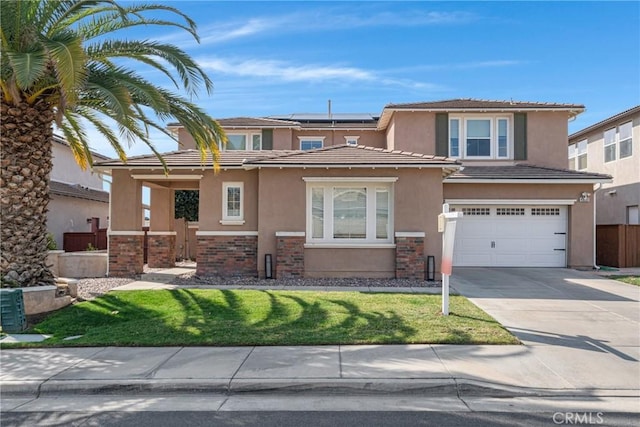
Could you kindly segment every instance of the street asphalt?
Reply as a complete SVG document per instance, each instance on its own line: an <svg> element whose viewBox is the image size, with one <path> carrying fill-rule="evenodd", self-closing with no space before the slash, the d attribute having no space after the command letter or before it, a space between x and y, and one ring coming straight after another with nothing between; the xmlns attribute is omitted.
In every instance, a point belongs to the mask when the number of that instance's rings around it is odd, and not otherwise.
<svg viewBox="0 0 640 427"><path fill-rule="evenodd" d="M467 398L527 398L576 399L626 402L617 411L640 412L640 288L591 273L567 269L504 268L500 269L456 268L451 279L452 289L466 296L500 322L522 341L523 345L341 345L293 347L251 347L59 348L3 350L0 355L0 382L3 399L31 401L37 398L83 395L114 395L135 397L145 393L157 395L169 394L216 393L225 396L295 394L334 395L372 394ZM3 405L3 411L12 411L11 406Z"/></svg>

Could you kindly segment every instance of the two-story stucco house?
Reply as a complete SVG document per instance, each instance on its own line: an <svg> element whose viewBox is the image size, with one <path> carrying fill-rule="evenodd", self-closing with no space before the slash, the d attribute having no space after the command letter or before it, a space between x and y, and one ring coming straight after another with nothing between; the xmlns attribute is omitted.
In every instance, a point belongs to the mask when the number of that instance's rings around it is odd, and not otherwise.
<svg viewBox="0 0 640 427"><path fill-rule="evenodd" d="M258 118L233 118L220 120L230 140L221 154L219 174L214 172L211 159L203 163L190 138L179 125L171 126L181 142L180 151L165 154L168 176L154 156L133 157L126 164L116 159L98 164L97 168L113 175L109 258L111 275L130 275L142 272L141 186L151 186L151 214L148 257L150 266L170 266L174 264L173 193L175 189L198 189L200 194L197 263L198 274L265 276L272 264L277 278L288 277L349 276L424 279L426 258L434 255L438 267L443 244L436 223L444 202L464 214L456 235L455 266L488 266L591 267L594 262L594 186L611 180L607 175L567 170L566 163L568 120L584 111L583 105L458 99L444 101L386 105L380 114L299 114Z"/></svg>
<svg viewBox="0 0 640 427"><path fill-rule="evenodd" d="M85 232L92 231L92 218L98 218L100 226L106 228L109 214L109 192L103 190L103 183L100 175L89 170L82 171L77 164L70 147L63 139L55 136L52 151L53 164L50 176L50 201L47 216L47 229L53 236L59 249L63 249L63 233L68 232ZM94 160L100 162L109 158L93 152Z"/></svg>
<svg viewBox="0 0 640 427"><path fill-rule="evenodd" d="M640 105L592 125L569 136L569 167L576 170L597 172L612 175L613 182L603 184L602 189L596 192L596 224L640 224Z"/></svg>

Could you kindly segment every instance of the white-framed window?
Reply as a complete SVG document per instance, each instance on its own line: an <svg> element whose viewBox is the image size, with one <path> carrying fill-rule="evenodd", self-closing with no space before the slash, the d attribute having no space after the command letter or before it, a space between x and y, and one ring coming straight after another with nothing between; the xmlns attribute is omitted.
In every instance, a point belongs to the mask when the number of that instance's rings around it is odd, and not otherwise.
<svg viewBox="0 0 640 427"><path fill-rule="evenodd" d="M227 133L228 142L223 149L227 151L244 150L262 150L262 137L261 133Z"/></svg>
<svg viewBox="0 0 640 427"><path fill-rule="evenodd" d="M222 219L220 222L224 225L240 225L244 224L244 207L243 198L244 194L243 187L244 187L243 182L223 182L223 188Z"/></svg>
<svg viewBox="0 0 640 427"><path fill-rule="evenodd" d="M616 161L616 128L612 128L604 131L604 137L603 135L604 143L604 161L607 162Z"/></svg>
<svg viewBox="0 0 640 427"><path fill-rule="evenodd" d="M576 144L576 170L583 170L587 169L587 139L581 141Z"/></svg>
<svg viewBox="0 0 640 427"><path fill-rule="evenodd" d="M569 169L574 170L576 170L577 165L576 164L577 153L576 144L572 144L568 146L568 151Z"/></svg>
<svg viewBox="0 0 640 427"><path fill-rule="evenodd" d="M358 144L358 139L361 137L357 136L345 136L345 141L347 145L352 146L357 146Z"/></svg>
<svg viewBox="0 0 640 427"><path fill-rule="evenodd" d="M632 148L633 145L632 140L632 132L633 128L632 126L632 122L628 122L619 126L619 132L618 130L619 140L619 157L620 159L632 156L633 155Z"/></svg>
<svg viewBox="0 0 640 427"><path fill-rule="evenodd" d="M307 244L360 245L393 244L393 183L396 179L328 179L327 180L307 178Z"/></svg>
<svg viewBox="0 0 640 427"><path fill-rule="evenodd" d="M513 144L512 117L508 116L468 115L464 116L454 116L449 118L449 157L475 159L507 159L512 158Z"/></svg>
<svg viewBox="0 0 640 427"><path fill-rule="evenodd" d="M308 150L324 148L323 147L325 137L298 137L300 141L300 150Z"/></svg>

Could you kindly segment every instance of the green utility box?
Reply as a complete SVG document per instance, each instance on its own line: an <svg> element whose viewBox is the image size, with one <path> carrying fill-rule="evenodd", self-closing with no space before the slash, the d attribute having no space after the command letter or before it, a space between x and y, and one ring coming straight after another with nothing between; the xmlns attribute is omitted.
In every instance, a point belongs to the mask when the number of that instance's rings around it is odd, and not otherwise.
<svg viewBox="0 0 640 427"><path fill-rule="evenodd" d="M4 333L18 333L24 331L27 327L26 316L24 306L23 294L21 289L0 289L0 325Z"/></svg>

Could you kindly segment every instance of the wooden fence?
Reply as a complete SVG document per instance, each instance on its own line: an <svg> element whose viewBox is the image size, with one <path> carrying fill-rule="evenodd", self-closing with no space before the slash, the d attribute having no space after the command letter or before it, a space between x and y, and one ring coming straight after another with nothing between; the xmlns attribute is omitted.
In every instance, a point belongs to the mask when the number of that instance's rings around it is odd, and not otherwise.
<svg viewBox="0 0 640 427"><path fill-rule="evenodd" d="M98 250L107 250L107 229L99 229L95 232L71 232L63 233L63 249L67 252L74 252L85 251L90 248L94 248Z"/></svg>
<svg viewBox="0 0 640 427"><path fill-rule="evenodd" d="M598 265L622 268L631 267L640 267L640 225L597 225L596 230L596 242L597 246L596 255L596 261Z"/></svg>

